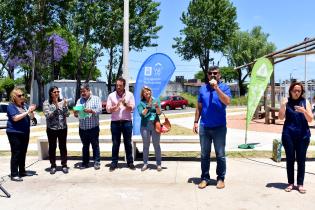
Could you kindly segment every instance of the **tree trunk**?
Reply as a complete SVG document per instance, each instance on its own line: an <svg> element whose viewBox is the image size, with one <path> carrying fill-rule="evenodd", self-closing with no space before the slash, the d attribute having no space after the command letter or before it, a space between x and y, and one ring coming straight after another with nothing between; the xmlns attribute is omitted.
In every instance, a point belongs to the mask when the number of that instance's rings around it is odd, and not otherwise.
<svg viewBox="0 0 315 210"><path fill-rule="evenodd" d="M8 74L9 78L13 79L14 81L14 68L9 68L8 70Z"/></svg>
<svg viewBox="0 0 315 210"><path fill-rule="evenodd" d="M87 37L84 41L83 47L81 51L81 54L78 60L77 70L76 79L76 90L75 101L77 101L80 97L80 90L81 82L82 66L83 60L82 62L85 53L88 40L88 39Z"/></svg>
<svg viewBox="0 0 315 210"><path fill-rule="evenodd" d="M30 93L31 81L32 83L31 78L31 73L30 71L26 71L24 75L24 80L25 88L28 93Z"/></svg>
<svg viewBox="0 0 315 210"><path fill-rule="evenodd" d="M114 54L114 48L112 47L110 48L109 57L109 62L108 71L107 86L108 93L109 93L113 90L111 90L112 82L112 72L113 68Z"/></svg>
<svg viewBox="0 0 315 210"><path fill-rule="evenodd" d="M116 78L114 78L115 80L123 75L123 71L122 67L123 63L123 56L121 55L119 59L119 65L117 73Z"/></svg>
<svg viewBox="0 0 315 210"><path fill-rule="evenodd" d="M37 83L38 89L38 93L37 97L38 101L37 107L41 109L44 106L42 106L45 99L44 92L44 83L40 76L38 75L38 71L39 70L35 71L35 79Z"/></svg>
<svg viewBox="0 0 315 210"><path fill-rule="evenodd" d="M102 48L101 47L96 51L98 52L95 52L93 59L89 68L89 73L87 79L85 81L87 84L92 78L93 72L95 69L95 67L97 59L101 53Z"/></svg>

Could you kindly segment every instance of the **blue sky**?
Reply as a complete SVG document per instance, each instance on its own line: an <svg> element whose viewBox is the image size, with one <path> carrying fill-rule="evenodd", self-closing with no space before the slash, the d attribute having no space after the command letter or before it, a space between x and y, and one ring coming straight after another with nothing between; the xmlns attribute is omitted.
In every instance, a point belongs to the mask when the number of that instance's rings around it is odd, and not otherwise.
<svg viewBox="0 0 315 210"><path fill-rule="evenodd" d="M256 25L262 26L262 30L270 35L268 40L276 45L277 51L303 41L305 37L315 38L315 11L314 13L315 3L313 0L298 0L300 1L291 0L232 0L233 5L237 8L237 21L241 31L249 31ZM143 62L152 54L158 52L168 54L175 63L176 69L172 79L180 75L184 75L186 79L193 78L194 74L199 70L199 63L197 60L183 61L181 57L175 53L175 49L171 48L174 43L173 37L179 36L179 32L184 26L180 20L181 15L183 11L187 11L189 0L160 0L161 3L160 7L161 13L158 21L158 25L163 25L163 29L158 33L159 39L155 41L160 45L155 48L147 48L140 52L130 52L129 59L129 74L132 80L135 80L138 72ZM276 81L288 79L290 74L299 80L304 80L304 56L291 59L275 65L275 73ZM307 79L315 79L315 55L307 56ZM220 66L227 65L224 57L220 54L214 55L216 61L221 59ZM103 71L107 61L105 57L102 61L98 63L98 67ZM102 76L103 81L106 76Z"/></svg>

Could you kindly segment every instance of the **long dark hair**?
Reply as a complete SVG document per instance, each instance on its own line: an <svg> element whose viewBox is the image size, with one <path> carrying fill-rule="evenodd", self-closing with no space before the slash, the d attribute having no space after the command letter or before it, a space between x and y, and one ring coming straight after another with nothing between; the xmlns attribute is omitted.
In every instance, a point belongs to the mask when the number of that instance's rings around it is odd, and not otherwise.
<svg viewBox="0 0 315 210"><path fill-rule="evenodd" d="M59 91L58 87L56 86L52 86L51 88L50 86L49 93L49 104L52 104L52 96L51 96L53 91L55 90L53 89L57 89ZM61 100L59 96L58 98L58 102L62 101Z"/></svg>
<svg viewBox="0 0 315 210"><path fill-rule="evenodd" d="M292 97L291 92L296 85L300 86L301 88L301 94L299 98L300 99L304 98L303 95L305 92L304 88L302 84L303 83L298 82L295 82L291 83L291 84L289 88L289 98L292 99Z"/></svg>

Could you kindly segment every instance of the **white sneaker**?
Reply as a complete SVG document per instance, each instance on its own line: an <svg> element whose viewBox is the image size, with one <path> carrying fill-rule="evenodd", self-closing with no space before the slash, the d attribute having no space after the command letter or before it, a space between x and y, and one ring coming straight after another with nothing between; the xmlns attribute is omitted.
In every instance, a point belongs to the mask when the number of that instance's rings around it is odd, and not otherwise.
<svg viewBox="0 0 315 210"><path fill-rule="evenodd" d="M162 171L162 168L160 164L159 166L158 164L157 169L158 172Z"/></svg>
<svg viewBox="0 0 315 210"><path fill-rule="evenodd" d="M141 169L141 171L144 171L148 169L148 165L146 164L145 163Z"/></svg>

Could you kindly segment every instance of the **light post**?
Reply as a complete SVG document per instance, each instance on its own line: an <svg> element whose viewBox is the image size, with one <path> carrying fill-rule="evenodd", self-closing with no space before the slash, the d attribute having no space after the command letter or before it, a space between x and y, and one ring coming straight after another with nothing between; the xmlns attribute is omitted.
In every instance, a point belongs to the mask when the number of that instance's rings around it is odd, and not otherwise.
<svg viewBox="0 0 315 210"><path fill-rule="evenodd" d="M129 88L129 81L128 66L129 48L129 0L124 0L124 19L123 38L123 76L126 81L126 85L125 88L128 92Z"/></svg>
<svg viewBox="0 0 315 210"><path fill-rule="evenodd" d="M305 62L305 69L304 74L305 88L305 96L307 100L308 97L308 90L307 75L307 67L306 62L307 64L306 57L306 53L305 56L305 60L304 58ZM304 42L310 39L307 37L305 37L304 40ZM306 43L305 45L305 54L306 52Z"/></svg>

